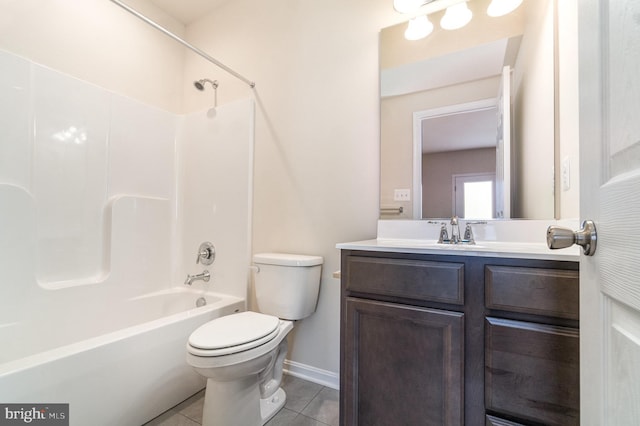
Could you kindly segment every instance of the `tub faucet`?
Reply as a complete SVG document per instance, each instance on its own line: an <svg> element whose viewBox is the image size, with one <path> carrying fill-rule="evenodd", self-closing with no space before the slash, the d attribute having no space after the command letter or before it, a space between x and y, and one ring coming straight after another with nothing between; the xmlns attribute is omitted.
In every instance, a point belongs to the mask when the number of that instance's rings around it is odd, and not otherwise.
<svg viewBox="0 0 640 426"><path fill-rule="evenodd" d="M202 280L207 283L210 279L210 274L208 270L204 270L203 273L199 274L191 275L188 274L186 279L185 280L184 284L187 285L192 285L193 282L197 280Z"/></svg>

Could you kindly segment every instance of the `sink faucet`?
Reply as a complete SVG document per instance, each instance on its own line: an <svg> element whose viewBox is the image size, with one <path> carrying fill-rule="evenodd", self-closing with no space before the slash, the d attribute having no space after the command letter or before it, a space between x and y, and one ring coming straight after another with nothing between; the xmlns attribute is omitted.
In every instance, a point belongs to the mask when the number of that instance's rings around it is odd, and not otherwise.
<svg viewBox="0 0 640 426"><path fill-rule="evenodd" d="M453 216L450 221L451 227L451 236L450 243L453 244L457 244L461 242L460 236L459 219L457 216Z"/></svg>
<svg viewBox="0 0 640 426"><path fill-rule="evenodd" d="M192 285L193 282L197 280L202 280L207 283L210 279L210 274L208 270L204 270L203 273L199 274L191 275L188 274L186 279L185 280L184 284L187 285Z"/></svg>

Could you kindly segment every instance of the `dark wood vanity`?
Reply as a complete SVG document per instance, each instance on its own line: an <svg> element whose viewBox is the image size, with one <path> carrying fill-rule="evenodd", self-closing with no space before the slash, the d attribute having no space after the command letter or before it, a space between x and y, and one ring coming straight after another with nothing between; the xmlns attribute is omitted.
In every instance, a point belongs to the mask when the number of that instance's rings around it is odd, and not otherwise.
<svg viewBox="0 0 640 426"><path fill-rule="evenodd" d="M417 254L343 249L341 256L341 335L340 422L342 426L407 425L560 425L579 425L579 292L578 262L566 261L437 254Z"/></svg>

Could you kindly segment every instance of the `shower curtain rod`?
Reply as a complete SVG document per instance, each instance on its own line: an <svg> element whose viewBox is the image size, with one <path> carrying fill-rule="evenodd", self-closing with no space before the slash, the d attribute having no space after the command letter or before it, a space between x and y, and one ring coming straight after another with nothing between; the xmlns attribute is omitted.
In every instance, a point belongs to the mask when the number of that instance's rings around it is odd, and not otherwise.
<svg viewBox="0 0 640 426"><path fill-rule="evenodd" d="M145 22L181 44L200 56L226 71L246 83L253 89L255 86L255 82L251 81L230 68L209 55L207 53L192 45L176 35L132 8L118 0L109 0Z"/></svg>

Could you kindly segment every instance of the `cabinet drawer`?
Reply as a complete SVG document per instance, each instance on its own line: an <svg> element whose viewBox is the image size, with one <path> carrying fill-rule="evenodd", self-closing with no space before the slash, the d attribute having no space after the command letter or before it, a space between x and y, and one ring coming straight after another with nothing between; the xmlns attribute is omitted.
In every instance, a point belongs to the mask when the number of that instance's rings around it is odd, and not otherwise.
<svg viewBox="0 0 640 426"><path fill-rule="evenodd" d="M570 319L579 320L579 271L535 268L493 266L488 264L485 268L485 289L486 305L489 309L493 309Z"/></svg>
<svg viewBox="0 0 640 426"><path fill-rule="evenodd" d="M485 401L487 410L511 416L525 420L560 426L579 425L579 333L576 329L492 318L487 318L485 326Z"/></svg>
<svg viewBox="0 0 640 426"><path fill-rule="evenodd" d="M456 263L402 259L379 258L348 256L343 272L346 280L346 290L357 292L454 304L464 305L464 263Z"/></svg>
<svg viewBox="0 0 640 426"><path fill-rule="evenodd" d="M520 423L518 423L511 421L488 415L487 415L485 419L485 426L525 426Z"/></svg>

